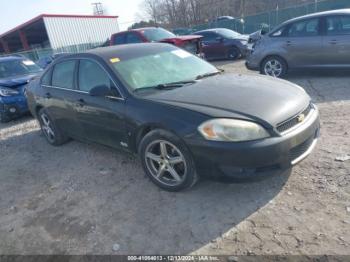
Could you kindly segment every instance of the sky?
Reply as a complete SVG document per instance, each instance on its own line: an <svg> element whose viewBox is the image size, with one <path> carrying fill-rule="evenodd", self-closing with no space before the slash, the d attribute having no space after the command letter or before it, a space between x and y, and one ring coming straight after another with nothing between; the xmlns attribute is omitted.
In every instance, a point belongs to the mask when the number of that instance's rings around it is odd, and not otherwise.
<svg viewBox="0 0 350 262"><path fill-rule="evenodd" d="M0 0L1 11L0 22L0 34L1 34L43 13L50 14L70 14L89 15L93 14L93 7L90 3L97 2L101 2L106 9L108 15L115 15L119 16L118 22L121 30L125 30L133 23L138 21L145 16L142 10L142 6L143 0Z"/></svg>

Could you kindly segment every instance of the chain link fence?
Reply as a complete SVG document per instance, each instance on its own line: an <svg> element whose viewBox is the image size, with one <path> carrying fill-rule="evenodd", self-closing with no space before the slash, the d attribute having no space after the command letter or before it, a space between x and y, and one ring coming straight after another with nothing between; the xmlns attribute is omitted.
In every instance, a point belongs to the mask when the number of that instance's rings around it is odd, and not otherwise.
<svg viewBox="0 0 350 262"><path fill-rule="evenodd" d="M181 35L189 34L197 31L202 30L213 28L227 28L244 34L248 34L259 30L264 27L270 29L271 29L283 22L290 19L304 15L310 14L316 12L339 9L346 8L350 8L350 0L315 0L314 3L291 7L291 8L271 10L271 11L262 13L233 20L219 21L209 22L205 24L199 25L192 28L183 28L173 29L174 33Z"/></svg>

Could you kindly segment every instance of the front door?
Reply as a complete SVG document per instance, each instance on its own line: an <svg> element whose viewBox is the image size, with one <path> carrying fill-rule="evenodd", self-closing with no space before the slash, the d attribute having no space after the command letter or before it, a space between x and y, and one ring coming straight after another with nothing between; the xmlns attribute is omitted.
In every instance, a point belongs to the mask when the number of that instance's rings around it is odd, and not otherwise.
<svg viewBox="0 0 350 262"><path fill-rule="evenodd" d="M319 18L313 18L295 22L290 25L287 31L286 37L283 39L285 40L284 47L286 51L288 58L288 64L292 67L310 67L319 66L323 64L322 52L323 50L323 37L321 34L321 24Z"/></svg>
<svg viewBox="0 0 350 262"><path fill-rule="evenodd" d="M78 120L84 130L85 138L91 141L114 147L126 147L127 138L124 118L125 102L117 90L115 85L109 76L109 75L99 63L90 59L81 59L79 63L78 77L79 99L77 99L75 108L78 118ZM108 86L111 90L111 95L106 97L90 96L89 91L95 86Z"/></svg>
<svg viewBox="0 0 350 262"><path fill-rule="evenodd" d="M213 32L206 32L201 34L203 37L201 42L202 44L202 49L207 59L214 59L221 58L225 56L224 44L223 43L223 38L221 37L217 34Z"/></svg>

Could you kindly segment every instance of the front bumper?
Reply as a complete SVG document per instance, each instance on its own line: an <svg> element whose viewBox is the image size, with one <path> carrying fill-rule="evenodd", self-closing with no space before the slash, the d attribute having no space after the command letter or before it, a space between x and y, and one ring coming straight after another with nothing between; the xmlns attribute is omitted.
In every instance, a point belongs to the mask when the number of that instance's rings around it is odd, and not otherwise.
<svg viewBox="0 0 350 262"><path fill-rule="evenodd" d="M257 179L276 174L280 174L289 169L307 157L315 147L320 130L319 115L318 111L315 107L306 121L297 128L283 134L257 141L241 142L237 143L193 140L191 141L186 141L190 148L194 157L197 171L200 175L212 177L222 177L243 180Z"/></svg>
<svg viewBox="0 0 350 262"><path fill-rule="evenodd" d="M27 103L27 101L24 95L15 95L17 96L1 97L0 98L0 112L6 116L7 117L11 119L15 118L28 112L29 111Z"/></svg>

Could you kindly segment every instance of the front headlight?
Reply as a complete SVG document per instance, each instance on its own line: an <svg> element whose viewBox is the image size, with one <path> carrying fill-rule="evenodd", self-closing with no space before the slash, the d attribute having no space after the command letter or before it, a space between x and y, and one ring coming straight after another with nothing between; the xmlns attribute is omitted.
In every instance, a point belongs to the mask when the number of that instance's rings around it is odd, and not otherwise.
<svg viewBox="0 0 350 262"><path fill-rule="evenodd" d="M199 131L205 139L215 141L237 142L244 141L248 141L260 139L265 138L270 136L268 132L261 126L253 122L241 120L231 119L212 119L201 124L198 128Z"/></svg>
<svg viewBox="0 0 350 262"><path fill-rule="evenodd" d="M16 90L15 90L8 88L2 88L4 87L0 88L0 96L10 96L17 95L20 93Z"/></svg>
<svg viewBox="0 0 350 262"><path fill-rule="evenodd" d="M240 40L240 43L243 45L247 45L248 43L248 41L246 40Z"/></svg>

